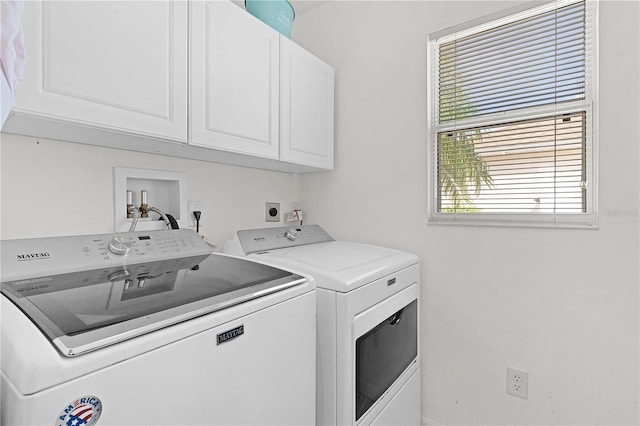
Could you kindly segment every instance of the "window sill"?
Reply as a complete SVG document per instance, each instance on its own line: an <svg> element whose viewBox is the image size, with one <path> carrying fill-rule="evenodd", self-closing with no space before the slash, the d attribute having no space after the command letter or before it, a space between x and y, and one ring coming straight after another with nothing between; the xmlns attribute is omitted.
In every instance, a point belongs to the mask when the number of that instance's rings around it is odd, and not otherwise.
<svg viewBox="0 0 640 426"><path fill-rule="evenodd" d="M567 229L582 229L595 230L599 229L597 215L593 214L569 215L557 215L552 214L544 215L501 214L497 213L486 214L478 213L432 213L428 218L428 225L462 226L501 227L530 228Z"/></svg>

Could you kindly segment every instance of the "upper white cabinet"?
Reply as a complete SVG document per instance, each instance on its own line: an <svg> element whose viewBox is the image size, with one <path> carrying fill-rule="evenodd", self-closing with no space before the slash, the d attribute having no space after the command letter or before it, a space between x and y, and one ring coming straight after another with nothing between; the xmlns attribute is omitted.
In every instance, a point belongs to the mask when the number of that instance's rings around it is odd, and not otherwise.
<svg viewBox="0 0 640 426"><path fill-rule="evenodd" d="M333 169L334 93L334 69L304 49L284 37L281 37L280 54L281 59L280 66L281 75L280 98L280 158L285 161L327 169Z"/></svg>
<svg viewBox="0 0 640 426"><path fill-rule="evenodd" d="M230 1L41 1L26 1L23 20L27 58L26 76L16 91L16 105L1 131L6 132L252 167L291 172L326 170L333 168L333 69Z"/></svg>
<svg viewBox="0 0 640 426"><path fill-rule="evenodd" d="M219 1L193 2L191 8L191 62L190 75L191 89L190 144L250 154L322 169L333 169L334 70L330 66L230 2Z"/></svg>
<svg viewBox="0 0 640 426"><path fill-rule="evenodd" d="M191 47L190 82L191 87L190 144L221 149L277 159L279 130L278 118L279 98L279 34L230 2L212 1L192 1L190 15Z"/></svg>
<svg viewBox="0 0 640 426"><path fill-rule="evenodd" d="M187 132L187 2L160 2L133 1L123 2L99 1L31 1L25 3L23 22L27 55L27 66L23 82L17 87L15 112L51 119L70 120L77 123L186 142Z"/></svg>

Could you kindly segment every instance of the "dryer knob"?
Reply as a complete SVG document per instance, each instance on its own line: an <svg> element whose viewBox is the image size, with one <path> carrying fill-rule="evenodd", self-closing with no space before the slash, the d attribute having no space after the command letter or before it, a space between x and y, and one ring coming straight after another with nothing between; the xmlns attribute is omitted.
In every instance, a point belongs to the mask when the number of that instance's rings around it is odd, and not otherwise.
<svg viewBox="0 0 640 426"><path fill-rule="evenodd" d="M125 256L129 252L132 247L132 241L129 237L117 236L112 238L109 244L109 249L113 254Z"/></svg>
<svg viewBox="0 0 640 426"><path fill-rule="evenodd" d="M295 230L291 229L289 229L285 232L285 236L288 240L293 241L295 241L298 236L298 235Z"/></svg>

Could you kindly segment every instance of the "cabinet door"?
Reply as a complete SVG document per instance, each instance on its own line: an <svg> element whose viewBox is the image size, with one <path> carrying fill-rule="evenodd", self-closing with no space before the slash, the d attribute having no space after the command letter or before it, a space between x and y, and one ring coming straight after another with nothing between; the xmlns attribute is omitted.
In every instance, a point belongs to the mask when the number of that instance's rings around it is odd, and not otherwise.
<svg viewBox="0 0 640 426"><path fill-rule="evenodd" d="M25 1L24 21L27 62L25 77L16 94L16 110L31 115L64 120L87 125L186 142L187 130L187 2L159 1Z"/></svg>
<svg viewBox="0 0 640 426"><path fill-rule="evenodd" d="M190 23L191 29L190 80L191 84L190 133L191 144L277 159L278 155L278 81L279 34L231 2L211 1L191 2Z"/></svg>
<svg viewBox="0 0 640 426"><path fill-rule="evenodd" d="M289 162L327 169L333 169L334 141L334 72L333 68L288 39L281 37L281 76L280 159Z"/></svg>

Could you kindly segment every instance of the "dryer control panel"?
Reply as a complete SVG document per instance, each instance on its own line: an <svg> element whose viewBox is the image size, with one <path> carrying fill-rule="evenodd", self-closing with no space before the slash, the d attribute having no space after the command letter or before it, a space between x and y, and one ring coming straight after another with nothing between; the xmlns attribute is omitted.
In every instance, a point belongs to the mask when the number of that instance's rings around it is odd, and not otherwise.
<svg viewBox="0 0 640 426"><path fill-rule="evenodd" d="M318 225L305 225L294 227L278 227L247 230L242 230L238 231L236 237L244 255L272 250L299 246L304 245L333 241L333 239L323 228Z"/></svg>

